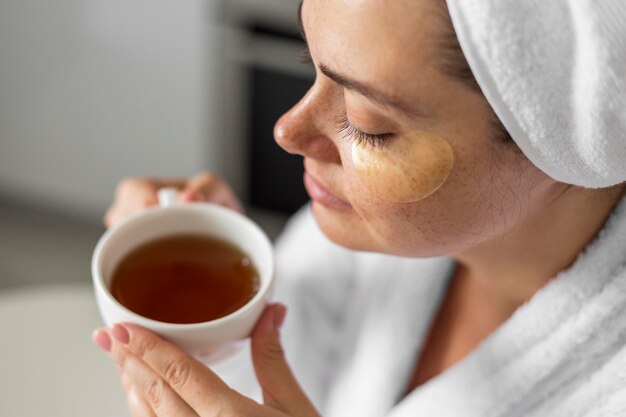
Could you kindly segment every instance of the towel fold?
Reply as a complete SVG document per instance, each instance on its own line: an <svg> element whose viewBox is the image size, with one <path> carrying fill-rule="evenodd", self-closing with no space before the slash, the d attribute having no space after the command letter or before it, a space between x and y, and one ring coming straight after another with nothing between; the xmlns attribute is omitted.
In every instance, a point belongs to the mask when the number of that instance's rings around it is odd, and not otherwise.
<svg viewBox="0 0 626 417"><path fill-rule="evenodd" d="M447 0L454 27L463 51L484 94L503 124L522 151L537 167L558 181L590 188L607 187L626 181L626 2L622 0Z"/></svg>

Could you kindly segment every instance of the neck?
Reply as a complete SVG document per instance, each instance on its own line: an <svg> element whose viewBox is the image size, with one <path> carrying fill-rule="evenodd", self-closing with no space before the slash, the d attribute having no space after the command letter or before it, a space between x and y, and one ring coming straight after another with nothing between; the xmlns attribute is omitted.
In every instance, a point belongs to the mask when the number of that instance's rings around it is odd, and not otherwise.
<svg viewBox="0 0 626 417"><path fill-rule="evenodd" d="M532 295L558 274L572 264L578 255L600 230L624 191L624 187L618 187L608 190L595 190L570 187L533 217L528 217L505 234L457 255L454 257L458 264L457 276L468 297L475 299L477 304L490 308L490 316L500 323L507 319L518 307L530 299Z"/></svg>

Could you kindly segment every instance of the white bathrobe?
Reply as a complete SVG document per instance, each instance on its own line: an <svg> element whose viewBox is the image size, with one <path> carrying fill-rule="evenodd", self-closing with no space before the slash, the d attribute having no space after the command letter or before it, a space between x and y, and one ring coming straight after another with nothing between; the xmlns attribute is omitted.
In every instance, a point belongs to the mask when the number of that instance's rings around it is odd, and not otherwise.
<svg viewBox="0 0 626 417"><path fill-rule="evenodd" d="M445 292L455 265L449 258L413 259L352 252L331 244L321 233L307 208L292 220L277 246L277 300L285 302L289 309L282 335L288 359L298 379L324 417L417 417L421 416L508 417L524 416L575 417L626 416L626 199L622 200L599 234L569 269L559 274L473 351L457 364L402 398L426 333ZM246 350L214 368L235 388L255 398L260 398Z"/></svg>

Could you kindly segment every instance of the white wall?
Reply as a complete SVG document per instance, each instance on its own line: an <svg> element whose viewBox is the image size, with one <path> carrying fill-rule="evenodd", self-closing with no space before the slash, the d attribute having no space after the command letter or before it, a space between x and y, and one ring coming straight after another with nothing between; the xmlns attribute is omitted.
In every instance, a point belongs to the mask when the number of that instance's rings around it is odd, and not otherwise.
<svg viewBox="0 0 626 417"><path fill-rule="evenodd" d="M0 195L10 196L98 220L112 198L114 186L120 178L130 175L188 175L202 169L221 170L220 144L211 131L219 102L210 100L216 96L214 71L219 32L212 22L217 4L216 0L0 0Z"/></svg>

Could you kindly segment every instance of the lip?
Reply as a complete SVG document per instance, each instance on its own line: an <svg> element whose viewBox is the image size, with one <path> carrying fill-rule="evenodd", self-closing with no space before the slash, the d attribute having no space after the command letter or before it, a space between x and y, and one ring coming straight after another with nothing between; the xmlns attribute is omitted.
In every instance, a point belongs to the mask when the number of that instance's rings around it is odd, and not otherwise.
<svg viewBox="0 0 626 417"><path fill-rule="evenodd" d="M341 199L330 191L315 178L312 175L305 171L304 176L304 184L307 191L312 200L326 207L337 210L346 211L351 209L352 207L349 203Z"/></svg>

